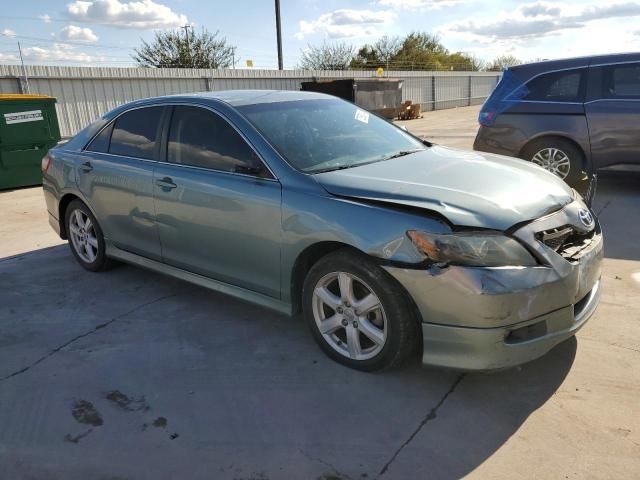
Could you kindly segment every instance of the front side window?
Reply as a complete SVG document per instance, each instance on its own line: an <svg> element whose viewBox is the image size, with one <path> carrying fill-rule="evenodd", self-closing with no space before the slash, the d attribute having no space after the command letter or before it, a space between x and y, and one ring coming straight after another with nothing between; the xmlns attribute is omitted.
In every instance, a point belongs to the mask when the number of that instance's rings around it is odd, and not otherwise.
<svg viewBox="0 0 640 480"><path fill-rule="evenodd" d="M229 123L218 115L204 108L185 106L177 106L174 110L171 121L168 144L168 162L199 167L222 171L266 176L267 172L253 150Z"/></svg>
<svg viewBox="0 0 640 480"><path fill-rule="evenodd" d="M518 98L523 100L536 101L571 102L581 102L581 91L583 82L584 70L580 69L578 70L570 70L557 72L553 72L541 75L531 80L514 94Z"/></svg>
<svg viewBox="0 0 640 480"><path fill-rule="evenodd" d="M604 69L603 84L603 98L640 98L640 64L624 64L609 66Z"/></svg>
<svg viewBox="0 0 640 480"><path fill-rule="evenodd" d="M354 167L363 164L386 160L427 148L423 143L390 123L343 100L330 98L324 99L301 100L255 104L237 107L292 166L304 172L311 173Z"/></svg>
<svg viewBox="0 0 640 480"><path fill-rule="evenodd" d="M155 159L157 150L157 142L159 138L159 132L160 120L162 115L163 107L158 106L135 109L125 113L118 117L114 124L109 149L110 154L126 156L145 159Z"/></svg>

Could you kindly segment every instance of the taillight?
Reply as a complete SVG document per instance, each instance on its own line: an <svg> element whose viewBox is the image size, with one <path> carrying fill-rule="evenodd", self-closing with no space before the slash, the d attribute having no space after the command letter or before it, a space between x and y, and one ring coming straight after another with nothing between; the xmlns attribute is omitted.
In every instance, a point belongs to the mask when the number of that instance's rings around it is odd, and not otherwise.
<svg viewBox="0 0 640 480"><path fill-rule="evenodd" d="M42 172L43 174L47 173L52 161L51 157L47 154L42 158L41 162L41 166Z"/></svg>
<svg viewBox="0 0 640 480"><path fill-rule="evenodd" d="M495 120L496 116L497 116L497 112L493 111L481 111L478 118L480 125L485 126L491 126Z"/></svg>

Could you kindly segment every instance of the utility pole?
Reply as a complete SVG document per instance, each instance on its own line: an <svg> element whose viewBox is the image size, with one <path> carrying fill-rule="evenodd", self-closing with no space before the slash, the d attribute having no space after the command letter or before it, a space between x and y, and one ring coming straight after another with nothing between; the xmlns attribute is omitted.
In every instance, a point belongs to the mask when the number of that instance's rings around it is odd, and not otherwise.
<svg viewBox="0 0 640 480"><path fill-rule="evenodd" d="M23 58L20 42L18 40L18 47L20 59L22 67L23 75L24 76L27 93L28 94L30 94L30 87L26 69Z"/></svg>
<svg viewBox="0 0 640 480"><path fill-rule="evenodd" d="M179 27L184 29L185 31L185 36L187 48L189 58L189 62L192 69L193 67L193 59L190 48L189 33L189 28L192 28L189 24Z"/></svg>
<svg viewBox="0 0 640 480"><path fill-rule="evenodd" d="M281 27L280 2L280 0L275 0L276 27L277 40L278 60L278 69L283 71L283 59L282 50Z"/></svg>

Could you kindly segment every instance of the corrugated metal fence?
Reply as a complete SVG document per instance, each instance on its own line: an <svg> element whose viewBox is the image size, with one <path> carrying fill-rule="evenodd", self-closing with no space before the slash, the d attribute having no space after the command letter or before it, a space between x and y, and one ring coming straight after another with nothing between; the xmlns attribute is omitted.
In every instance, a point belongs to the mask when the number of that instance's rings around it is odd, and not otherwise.
<svg viewBox="0 0 640 480"><path fill-rule="evenodd" d="M231 70L76 67L26 66L26 72L31 93L47 94L57 98L57 109L62 136L71 136L92 121L120 104L140 98L181 93L235 89L265 89L300 90L301 82L321 78L370 78L376 76L375 72L367 71ZM386 71L384 77L404 80L402 96L404 100L420 103L423 110L443 109L482 103L496 85L500 74L493 72L438 72L416 71ZM21 66L0 66L0 93L26 93L26 84Z"/></svg>

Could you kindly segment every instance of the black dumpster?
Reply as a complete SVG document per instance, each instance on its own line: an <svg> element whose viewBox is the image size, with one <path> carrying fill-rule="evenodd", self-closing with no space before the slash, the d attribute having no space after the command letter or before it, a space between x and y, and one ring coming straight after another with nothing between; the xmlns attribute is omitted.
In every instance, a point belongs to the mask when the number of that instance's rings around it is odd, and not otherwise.
<svg viewBox="0 0 640 480"><path fill-rule="evenodd" d="M397 114L402 102L402 80L392 79L367 78L362 79L316 80L302 83L301 90L330 94L349 101L368 110L376 113L386 118L394 118Z"/></svg>

